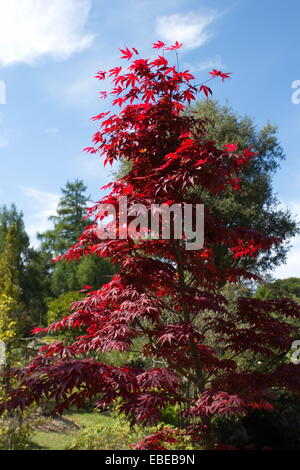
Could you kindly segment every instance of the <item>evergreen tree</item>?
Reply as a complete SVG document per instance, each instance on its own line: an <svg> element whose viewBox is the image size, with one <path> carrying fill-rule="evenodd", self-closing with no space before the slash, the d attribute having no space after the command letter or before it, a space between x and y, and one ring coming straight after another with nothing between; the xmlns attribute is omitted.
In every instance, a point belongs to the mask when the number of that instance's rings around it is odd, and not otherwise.
<svg viewBox="0 0 300 470"><path fill-rule="evenodd" d="M12 299L14 303L14 308L10 310L10 319L16 323L16 330L19 335L23 335L29 325L29 320L27 315L26 315L24 306L22 303L22 292L20 286L20 275L21 269L17 235L17 228L14 222L9 228L5 240L4 249L0 257L0 288L1 294L7 297L8 299Z"/></svg>
<svg viewBox="0 0 300 470"><path fill-rule="evenodd" d="M47 298L51 296L51 279L52 267L50 262L51 256L49 252L39 249L30 248L28 251L26 263L24 267L21 280L23 295L22 299L27 311L28 311L34 325L40 325L45 324L47 308Z"/></svg>
<svg viewBox="0 0 300 470"><path fill-rule="evenodd" d="M41 242L41 248L49 251L54 255L58 255L65 251L71 244L75 243L84 228L88 226L90 222L84 218L86 214L87 203L89 198L85 193L87 189L82 180L76 180L73 182L67 182L66 186L61 189L62 193L58 206L56 215L50 217L49 220L53 222L54 228L42 234L37 235Z"/></svg>
<svg viewBox="0 0 300 470"><path fill-rule="evenodd" d="M2 293L8 296L13 298L19 302L21 298L21 291L19 283L20 277L20 259L17 240L17 234L16 225L14 222L8 230L6 236L5 240L4 249L1 255L0 262L0 289Z"/></svg>
<svg viewBox="0 0 300 470"><path fill-rule="evenodd" d="M87 189L82 180L76 180L73 182L68 182L62 190L62 196L59 202L57 210L57 215L50 217L54 227L46 232L38 236L41 242L41 250L52 254L49 258L64 253L70 245L75 243L84 229L91 224L91 220L87 218L87 204L89 197L85 194ZM86 283L95 288L99 287L110 278L115 271L114 266L107 260L101 259L97 256L93 255L89 259L80 261L74 261L70 263L59 261L53 266L51 276L51 292L56 298L69 291L75 291L81 289Z"/></svg>
<svg viewBox="0 0 300 470"><path fill-rule="evenodd" d="M48 262L51 255L43 250L37 250L30 246L30 241L25 229L22 212L19 212L13 203L10 207L4 206L0 208L0 257L4 250L6 238L11 227L14 225L15 238L14 255L15 258L14 263L17 267L14 276L17 277L20 292L19 296L24 308L26 309L34 324L41 323L47 309L45 298L50 295L49 285L50 279L50 267Z"/></svg>
<svg viewBox="0 0 300 470"><path fill-rule="evenodd" d="M16 240L19 254L23 262L25 260L29 246L29 238L25 230L23 218L23 213L18 211L14 203L9 208L5 205L0 208L0 253L3 251L5 243L6 236L9 228L14 223L16 227Z"/></svg>

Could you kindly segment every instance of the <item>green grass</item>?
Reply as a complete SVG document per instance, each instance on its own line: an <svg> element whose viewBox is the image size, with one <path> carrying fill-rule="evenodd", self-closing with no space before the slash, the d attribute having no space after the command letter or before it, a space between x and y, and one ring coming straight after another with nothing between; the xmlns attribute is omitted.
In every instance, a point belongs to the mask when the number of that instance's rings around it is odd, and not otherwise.
<svg viewBox="0 0 300 470"><path fill-rule="evenodd" d="M35 431L35 432L31 440L30 450L64 450L83 429L87 429L99 424L113 424L115 420L114 416L104 415L93 411L87 412L89 411L75 412L67 412L64 416L71 419L81 426L81 428L77 430L71 430L67 432L53 432Z"/></svg>

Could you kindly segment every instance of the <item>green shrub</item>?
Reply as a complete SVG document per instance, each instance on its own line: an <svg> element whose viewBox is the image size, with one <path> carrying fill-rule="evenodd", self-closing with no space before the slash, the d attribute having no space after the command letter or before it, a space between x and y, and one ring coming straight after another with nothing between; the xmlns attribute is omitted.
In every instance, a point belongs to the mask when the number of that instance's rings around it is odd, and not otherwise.
<svg viewBox="0 0 300 470"><path fill-rule="evenodd" d="M83 430L73 441L67 448L70 450L130 450L132 445L142 440L146 437L166 427L165 424L161 423L155 427L146 427L136 426L130 427L128 421L122 419L118 419L106 424L99 424L91 428ZM166 448L175 450L176 449L186 450L194 448L189 438L185 436L178 440L178 442L171 444L165 444ZM166 426L169 428L174 426Z"/></svg>
<svg viewBox="0 0 300 470"><path fill-rule="evenodd" d="M128 422L121 420L114 420L112 424L99 424L91 428L83 430L74 440L68 448L72 450L123 450L130 449L130 446L141 440L149 434L155 432L155 428L142 428L135 426L131 428Z"/></svg>
<svg viewBox="0 0 300 470"><path fill-rule="evenodd" d="M24 450L28 449L32 432L30 424L25 420L23 420L22 416L18 412L14 412L14 416L10 416L4 415L0 420L0 450Z"/></svg>

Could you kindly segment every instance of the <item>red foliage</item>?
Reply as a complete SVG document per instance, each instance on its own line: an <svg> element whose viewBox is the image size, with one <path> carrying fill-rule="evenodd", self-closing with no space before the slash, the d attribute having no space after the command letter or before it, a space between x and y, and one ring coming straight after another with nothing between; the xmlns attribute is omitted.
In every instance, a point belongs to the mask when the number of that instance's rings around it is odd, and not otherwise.
<svg viewBox="0 0 300 470"><path fill-rule="evenodd" d="M243 227L229 227L215 217L209 207L205 206L205 240L202 250L187 251L183 240L135 240L131 238L100 239L96 222L104 216L100 214L100 204L111 203L118 213L120 196L127 196L129 203L142 203L148 208L154 203L188 203L193 205L201 203L200 196L191 190L196 186L213 195L238 188L238 176L254 153L249 149L238 153L235 142L221 149L205 138L205 122L181 111L196 97L200 87L192 85L193 76L188 71L180 72L163 56L152 59L135 58L136 49L122 49L122 59L130 60L128 68L116 67L96 75L101 80L109 76L114 84L111 92L101 92L102 98L113 96L113 104L122 107L116 114L102 113L92 119L102 121L87 152L104 156L104 165L124 158L131 163L131 169L127 175L109 184L110 193L88 210L95 223L84 231L76 244L59 258L70 260L93 254L109 258L120 265L119 273L98 291L87 291L86 297L73 305L71 314L44 330L50 332L65 328L80 328L86 331L70 345L57 342L43 348L28 366L15 372L21 381L21 386L12 392L10 399L2 408L23 408L44 397L56 400L56 410L60 412L74 404L80 407L94 399L99 408L121 403L120 408L134 422L156 422L167 405L179 403L186 420L193 419L181 432L212 449L218 444L212 438L211 417L217 415L244 415L249 407L272 408L272 388L284 388L299 394L300 384L297 365L283 363L270 372L261 373L239 369L236 357L246 351L275 359L290 349L293 330L284 317L299 317L300 307L291 300L265 301L240 297L236 313L228 310L226 299L219 294L219 288L226 282L238 282L241 278L256 279L251 273L239 268L235 260L246 257L257 257L280 241ZM159 361L163 366L144 370L133 366L113 367L87 357L113 350L130 351L136 338L144 338L141 353L149 359ZM164 442L173 442L177 431L166 429L146 439L135 447L141 449L162 449ZM194 384L199 398L189 399L182 389L183 378ZM231 267L219 265L217 256L220 246L232 261ZM159 41L152 46L156 49L175 50L182 46L177 42L169 48ZM211 78L228 78L230 74L212 70ZM203 84L200 89L206 96L212 91ZM208 338L214 334L216 347L210 346ZM121 227L117 227L117 235L124 235Z"/></svg>

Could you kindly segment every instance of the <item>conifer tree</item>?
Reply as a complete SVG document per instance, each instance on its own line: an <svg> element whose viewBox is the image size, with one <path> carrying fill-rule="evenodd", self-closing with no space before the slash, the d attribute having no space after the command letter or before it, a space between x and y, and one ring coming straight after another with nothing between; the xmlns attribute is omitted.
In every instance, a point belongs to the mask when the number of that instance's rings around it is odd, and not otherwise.
<svg viewBox="0 0 300 470"><path fill-rule="evenodd" d="M50 217L49 220L53 222L55 227L37 236L41 242L41 251L48 253L48 258L56 256L66 251L70 245L74 244L82 232L91 224L91 220L87 216L87 209L88 197L86 194L86 186L82 180L76 180L72 182L67 182L66 186L62 189L62 195L59 202L56 215ZM101 286L115 271L114 267L107 259L101 259L92 255L89 259L67 263L63 260L58 263L50 270L50 288L52 296L58 297L68 292L81 289L84 285L88 284L96 288Z"/></svg>

